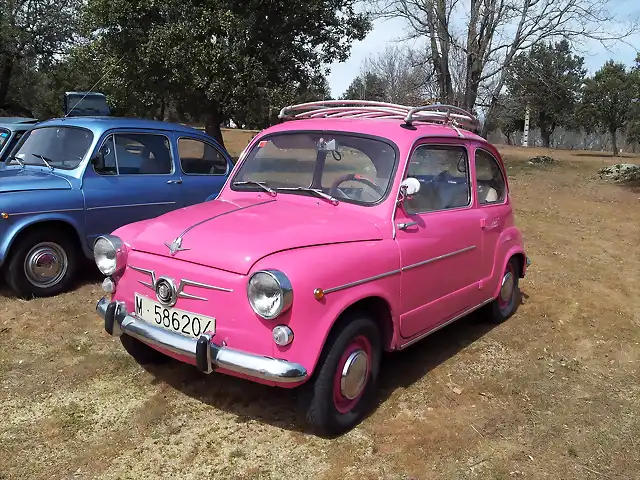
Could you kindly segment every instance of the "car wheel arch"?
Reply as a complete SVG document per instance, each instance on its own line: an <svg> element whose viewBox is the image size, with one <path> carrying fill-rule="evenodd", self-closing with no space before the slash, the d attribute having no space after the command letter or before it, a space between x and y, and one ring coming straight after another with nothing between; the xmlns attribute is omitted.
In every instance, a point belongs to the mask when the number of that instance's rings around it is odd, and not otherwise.
<svg viewBox="0 0 640 480"><path fill-rule="evenodd" d="M45 219L38 219L22 224L12 234L9 242L5 249L5 253L4 257L5 261L10 257L12 250L20 239L32 231L41 228L49 228L56 227L64 229L75 244L77 248L85 253L78 228L66 219L58 218L47 218Z"/></svg>
<svg viewBox="0 0 640 480"><path fill-rule="evenodd" d="M380 330L383 350L393 350L393 340L395 337L395 326L393 310L389 301L381 295L372 293L373 294L365 295L346 304L330 325L318 351L313 363L313 370L315 373L318 362L323 353L331 344L334 338L339 332L344 322L351 318L353 313L358 312L363 312L372 318Z"/></svg>

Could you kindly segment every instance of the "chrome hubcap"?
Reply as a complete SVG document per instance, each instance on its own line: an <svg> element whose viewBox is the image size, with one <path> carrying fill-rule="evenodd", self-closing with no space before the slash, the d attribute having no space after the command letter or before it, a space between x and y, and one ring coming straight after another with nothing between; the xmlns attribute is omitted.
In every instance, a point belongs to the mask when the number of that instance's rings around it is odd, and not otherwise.
<svg viewBox="0 0 640 480"><path fill-rule="evenodd" d="M502 284L500 292L500 297L502 301L507 302L511 299L513 293L514 285L514 277L512 272L507 272L504 276L502 280Z"/></svg>
<svg viewBox="0 0 640 480"><path fill-rule="evenodd" d="M67 270L67 257L65 252L59 245L49 242L44 242L38 244L31 249L26 256L24 266L25 275L28 281L33 285L40 288L44 288L52 286L58 283L64 276Z"/></svg>
<svg viewBox="0 0 640 480"><path fill-rule="evenodd" d="M342 395L348 399L351 400L359 396L366 382L366 378L368 367L368 358L367 353L363 350L357 350L350 354L345 363L341 374L340 387Z"/></svg>

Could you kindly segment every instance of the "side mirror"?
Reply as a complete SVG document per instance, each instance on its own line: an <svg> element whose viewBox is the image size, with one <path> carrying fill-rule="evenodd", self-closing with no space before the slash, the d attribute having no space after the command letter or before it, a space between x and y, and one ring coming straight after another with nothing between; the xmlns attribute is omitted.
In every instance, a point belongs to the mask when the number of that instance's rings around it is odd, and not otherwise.
<svg viewBox="0 0 640 480"><path fill-rule="evenodd" d="M400 188L401 197L400 200L403 201L408 197L412 196L419 192L421 185L418 179L410 177L402 181Z"/></svg>

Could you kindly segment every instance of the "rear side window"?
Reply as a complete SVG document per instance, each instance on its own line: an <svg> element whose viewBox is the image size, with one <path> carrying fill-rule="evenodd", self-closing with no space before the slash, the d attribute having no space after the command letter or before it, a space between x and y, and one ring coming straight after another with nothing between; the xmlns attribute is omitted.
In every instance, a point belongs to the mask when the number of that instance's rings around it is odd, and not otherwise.
<svg viewBox="0 0 640 480"><path fill-rule="evenodd" d="M211 145L200 140L188 138L180 138L178 141L178 150L182 170L185 174L198 175L223 175L227 173L227 160L218 149Z"/></svg>
<svg viewBox="0 0 640 480"><path fill-rule="evenodd" d="M470 184L468 173L468 161L467 150L461 146L450 146L424 145L417 147L411 158L407 176L416 178L420 181L421 187L418 193L405 201L405 207L408 213L416 214L469 206L471 197Z"/></svg>
<svg viewBox="0 0 640 480"><path fill-rule="evenodd" d="M476 150L475 159L476 173L476 177L478 188L478 202L482 205L501 203L505 200L506 194L506 183L501 169L495 157L489 153L483 150Z"/></svg>

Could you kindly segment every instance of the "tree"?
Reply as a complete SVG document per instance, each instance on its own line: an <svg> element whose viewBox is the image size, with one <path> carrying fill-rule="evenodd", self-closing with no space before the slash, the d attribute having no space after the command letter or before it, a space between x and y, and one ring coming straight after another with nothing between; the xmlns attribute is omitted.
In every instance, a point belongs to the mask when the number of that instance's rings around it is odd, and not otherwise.
<svg viewBox="0 0 640 480"><path fill-rule="evenodd" d="M244 2L220 0L88 0L87 17L93 40L102 42L102 47L118 67L117 74L104 80L111 86L141 95L149 106L162 104L163 99L170 98L180 109L179 113L203 122L207 132L222 141L220 125L232 115L233 105L248 105L247 99L255 98L256 92L307 83L322 70L322 65L347 59L352 40L363 39L371 26L366 16L355 11L356 0L313 0L294 2L249 0Z"/></svg>
<svg viewBox="0 0 640 480"><path fill-rule="evenodd" d="M600 70L596 72L593 78L587 79L584 85L580 117L587 127L591 127L610 134L611 136L613 155L618 156L619 152L617 142L617 132L626 126L629 120L631 110L632 100L637 97L637 87L634 83L633 75L627 71L625 65L609 60Z"/></svg>
<svg viewBox="0 0 640 480"><path fill-rule="evenodd" d="M365 72L354 79L342 96L342 99L351 100L363 100L384 102L388 101L386 97L386 87L385 83L377 74L370 72Z"/></svg>
<svg viewBox="0 0 640 480"><path fill-rule="evenodd" d="M55 56L63 53L73 39L78 27L78 19L83 0L5 0L0 3L0 108L24 109L21 105L24 99L16 96L10 103L9 98L10 87L16 83L12 81L16 73L23 73L23 79L28 78L27 70L33 71L46 70L54 60Z"/></svg>
<svg viewBox="0 0 640 480"><path fill-rule="evenodd" d="M497 107L494 110L493 116L486 121L490 124L487 127L488 131L499 130L505 135L508 144L511 145L514 143L514 134L517 132L522 132L524 129L525 108L520 100L508 95L502 95L496 103Z"/></svg>
<svg viewBox="0 0 640 480"><path fill-rule="evenodd" d="M611 0L471 0L467 2L452 0L370 0L374 6L372 11L382 18L401 18L405 20L409 28L411 38L424 40L429 50L430 66L437 80L440 101L447 103L454 103L468 110L472 110L484 85L490 84L485 105L488 109L486 116L490 118L505 84L506 71L518 54L525 52L537 45L553 39L562 38L571 41L590 39L606 42L625 38L637 30L636 25L628 25L616 19L612 12L616 11ZM462 57L463 74L457 82L455 71ZM485 125L483 135L487 133Z"/></svg>
<svg viewBox="0 0 640 480"><path fill-rule="evenodd" d="M239 127L258 129L263 129L278 122L278 114L284 106L308 102L331 99L330 89L326 77L320 75L311 78L309 82L286 85L271 89L261 88L256 91L254 95L246 96L246 104L234 104L233 108L232 119Z"/></svg>
<svg viewBox="0 0 640 480"><path fill-rule="evenodd" d="M540 130L544 147L549 147L554 130L559 126L570 127L575 124L574 117L576 106L579 100L580 89L587 71L583 68L584 58L572 54L569 44L565 39L553 45L541 44L535 46L527 52L519 54L514 60L507 72L506 83L510 95L518 99L525 105L529 105L533 122Z"/></svg>

